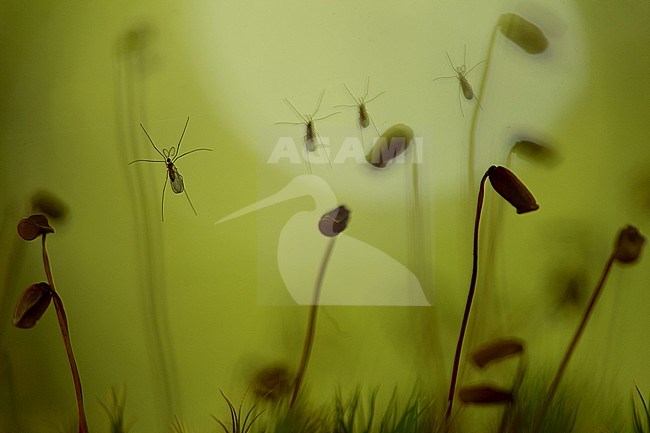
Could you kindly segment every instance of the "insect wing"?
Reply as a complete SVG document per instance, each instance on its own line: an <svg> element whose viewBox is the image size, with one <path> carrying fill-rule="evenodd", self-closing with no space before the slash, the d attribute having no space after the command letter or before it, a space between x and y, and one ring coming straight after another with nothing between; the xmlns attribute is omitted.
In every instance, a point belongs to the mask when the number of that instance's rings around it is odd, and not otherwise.
<svg viewBox="0 0 650 433"><path fill-rule="evenodd" d="M184 187L183 178L178 171L175 166L169 171L169 175L171 187L174 193L178 194L184 192Z"/></svg>
<svg viewBox="0 0 650 433"><path fill-rule="evenodd" d="M464 97L468 100L473 100L474 96L473 90L469 82L463 76L460 81L461 86Z"/></svg>
<svg viewBox="0 0 650 433"><path fill-rule="evenodd" d="M359 120L361 127L366 128L369 126L370 122L368 117L366 116L362 117L361 116Z"/></svg>
<svg viewBox="0 0 650 433"><path fill-rule="evenodd" d="M306 128L306 133L304 138L305 142L306 149L310 152L312 152L316 150L318 142L316 140L316 135L314 126L313 121L308 121Z"/></svg>
<svg viewBox="0 0 650 433"><path fill-rule="evenodd" d="M313 152L315 151L317 147L317 143L315 137L311 136L312 137L305 136L305 144L306 148L309 152Z"/></svg>
<svg viewBox="0 0 650 433"><path fill-rule="evenodd" d="M362 128L366 128L370 125L369 117L368 113L366 109L365 104L361 104L359 107L359 122Z"/></svg>

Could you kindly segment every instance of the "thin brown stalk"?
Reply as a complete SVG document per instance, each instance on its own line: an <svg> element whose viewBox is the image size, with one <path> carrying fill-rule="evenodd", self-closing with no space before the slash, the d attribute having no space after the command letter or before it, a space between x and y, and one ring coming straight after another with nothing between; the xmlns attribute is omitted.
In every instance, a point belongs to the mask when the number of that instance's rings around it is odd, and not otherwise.
<svg viewBox="0 0 650 433"><path fill-rule="evenodd" d="M607 261L600 279L598 282L587 308L572 340L565 354L553 380L542 402L535 418L535 422L533 425L532 433L537 433L540 429L544 417L557 390L560 381L565 371L571 357L585 328L589 318L601 293L608 275L615 260L616 260L616 248L612 253Z"/></svg>
<svg viewBox="0 0 650 433"><path fill-rule="evenodd" d="M297 398L306 370L312 348L315 331L318 307L319 300L326 269L335 243L336 237L332 237L327 246L316 282L312 302L306 335L300 364L294 386L292 397L290 403L289 410L292 409Z"/></svg>
<svg viewBox="0 0 650 433"><path fill-rule="evenodd" d="M452 412L453 404L463 343L466 331L475 291L478 272L478 244L480 220L481 213L484 197L485 183L488 177L490 170L488 170L481 179L478 195L473 237L473 257L472 272L466 304L455 354L448 397L448 403L445 415L445 429L449 428L450 419Z"/></svg>
<svg viewBox="0 0 650 433"><path fill-rule="evenodd" d="M81 381L76 363L69 334L69 330L67 318L62 301L55 288L50 264L45 243L46 239L46 235L42 234L42 252L45 271L48 282L50 286L59 324L63 338L73 378L78 409L78 433L88 433L88 428L84 408Z"/></svg>

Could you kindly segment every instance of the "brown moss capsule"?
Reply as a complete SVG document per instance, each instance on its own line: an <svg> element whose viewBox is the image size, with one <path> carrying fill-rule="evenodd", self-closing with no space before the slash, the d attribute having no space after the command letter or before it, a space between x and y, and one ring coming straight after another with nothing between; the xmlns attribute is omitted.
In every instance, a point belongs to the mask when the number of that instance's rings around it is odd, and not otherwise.
<svg viewBox="0 0 650 433"><path fill-rule="evenodd" d="M410 145L414 138L414 134L412 129L406 125L402 124L396 124L384 132L378 139L371 150L366 157L367 162L377 168L383 168L391 161L395 159L403 153Z"/></svg>
<svg viewBox="0 0 650 433"><path fill-rule="evenodd" d="M23 293L16 306L13 317L13 325L22 329L33 328L49 306L52 298L52 293L50 287L47 283L42 282L34 284L26 289Z"/></svg>
<svg viewBox="0 0 650 433"><path fill-rule="evenodd" d="M637 228L629 225L622 229L619 233L616 244L615 258L619 263L628 264L636 262L640 256L645 242L645 237L639 232Z"/></svg>
<svg viewBox="0 0 650 433"><path fill-rule="evenodd" d="M335 209L323 215L319 221L318 227L322 234L328 237L334 237L341 233L347 226L349 219L350 211L343 204Z"/></svg>
<svg viewBox="0 0 650 433"><path fill-rule="evenodd" d="M474 351L471 357L475 365L480 368L483 368L490 363L494 361L503 359L523 353L524 350L523 341L512 338L505 338L492 341Z"/></svg>
<svg viewBox="0 0 650 433"><path fill-rule="evenodd" d="M506 13L501 16L499 20L499 28L503 35L528 53L531 54L539 54L547 50L548 44L548 40L540 28L531 22L516 14L510 13Z"/></svg>
<svg viewBox="0 0 650 433"><path fill-rule="evenodd" d="M49 224L47 217L41 214L36 214L19 221L17 228L18 233L22 239L30 241L41 235L54 232L54 229Z"/></svg>
<svg viewBox="0 0 650 433"><path fill-rule="evenodd" d="M287 367L283 365L273 365L264 368L257 372L253 378L251 384L252 390L256 397L262 400L273 402L280 400L283 396L288 394L291 389L292 377Z"/></svg>
<svg viewBox="0 0 650 433"><path fill-rule="evenodd" d="M496 388L489 385L478 385L476 386L470 386L460 389L458 394L460 399L465 403L478 404L498 404L513 402L513 397L511 392L506 390Z"/></svg>
<svg viewBox="0 0 650 433"><path fill-rule="evenodd" d="M526 187L516 176L513 172L502 166L492 166L488 171L488 176L491 184L495 191L499 193L503 198L516 208L518 214L526 213L532 211L537 210L539 206L531 192Z"/></svg>

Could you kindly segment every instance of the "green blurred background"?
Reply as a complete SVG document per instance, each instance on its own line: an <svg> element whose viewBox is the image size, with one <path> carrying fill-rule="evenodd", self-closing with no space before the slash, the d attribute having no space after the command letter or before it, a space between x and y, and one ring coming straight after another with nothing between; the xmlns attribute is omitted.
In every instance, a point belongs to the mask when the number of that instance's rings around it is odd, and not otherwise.
<svg viewBox="0 0 650 433"><path fill-rule="evenodd" d="M218 389L238 400L257 369L278 361L295 370L301 350L308 307L259 301L266 290L283 291L276 250L279 233L291 216L314 205L304 196L216 226L215 221L276 191L307 170L307 164L266 164L276 122L296 120L283 97L306 113L325 89L322 113L343 112L317 126L322 135L356 133L354 111L332 106L351 103L342 83L360 95L370 75L370 95L387 92L368 106L380 131L403 121L422 139L422 163L417 166L419 210L414 211L413 164L395 164L380 172L365 165L312 165L313 173L326 180L339 201L353 209L348 234L386 253L415 272L432 307L326 307L320 321L308 376L308 393L314 402L329 400L337 387L398 387L407 394L417 381L444 395L471 270L471 234L476 188L467 179L478 179L490 164L509 164L534 193L541 207L535 214L518 216L488 192L478 292L468 347L497 336L515 335L527 340L531 369L553 369L558 363L620 227L629 223L650 234L650 55L650 4L646 1L407 1L359 1L27 2L4 0L1 5L0 156L0 270L0 432L54 431L75 418L73 388L55 316L50 310L33 330L13 329L10 316L23 288L45 279L38 245L18 240L15 223L30 213L30 197L43 189L65 201L70 213L47 241L56 282L67 309L92 431L106 431L106 418L97 400L106 401L110 387L127 386L127 415L136 421L133 431L166 431L175 414L197 432L215 428L209 414L226 414ZM597 406L627 414L634 382L646 393L649 389L650 265L644 260L629 269L616 267L566 377L568 383L587 387ZM546 53L532 57L501 36L495 38L488 70L480 65L469 76L484 110L463 99L460 115L457 81L431 79L452 74L444 51L459 65L467 48L467 68L486 58L495 24L503 12L516 12L543 28L550 42ZM198 213L195 217L185 199L167 190L164 224L160 220L160 195L165 173L163 164L128 164L135 159L156 157L138 125L141 121L161 148L175 145L187 115L191 117L183 149L213 148L177 162ZM508 153L511 145L522 136L548 144L558 156L553 166ZM474 161L467 161L472 124L476 140ZM276 127L302 140L302 127Z"/></svg>

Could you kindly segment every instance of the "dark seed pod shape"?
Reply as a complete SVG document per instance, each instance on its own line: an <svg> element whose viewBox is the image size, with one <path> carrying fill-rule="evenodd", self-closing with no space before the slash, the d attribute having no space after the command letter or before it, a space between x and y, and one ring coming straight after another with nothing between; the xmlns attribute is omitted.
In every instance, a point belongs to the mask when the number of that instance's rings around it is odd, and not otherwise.
<svg viewBox="0 0 650 433"><path fill-rule="evenodd" d="M620 230L616 244L615 258L619 263L628 264L636 262L640 256L646 239L638 230L637 228L629 225Z"/></svg>
<svg viewBox="0 0 650 433"><path fill-rule="evenodd" d="M26 289L23 293L16 306L13 317L13 325L19 328L25 329L34 327L38 321L50 305L52 294L49 284L42 282L34 284Z"/></svg>
<svg viewBox="0 0 650 433"><path fill-rule="evenodd" d="M343 204L335 209L323 215L319 221L318 226L321 233L328 237L334 237L341 233L347 226L350 214L350 211Z"/></svg>
<svg viewBox="0 0 650 433"><path fill-rule="evenodd" d="M480 368L483 368L492 362L524 353L524 348L523 341L512 338L505 338L503 339L498 339L490 342L477 349L472 353L471 358L475 365Z"/></svg>
<svg viewBox="0 0 650 433"><path fill-rule="evenodd" d="M395 159L403 153L410 145L414 138L414 134L412 129L406 125L402 124L396 124L385 131L378 139L371 150L366 157L367 162L376 168L384 168L391 161Z"/></svg>
<svg viewBox="0 0 650 433"><path fill-rule="evenodd" d="M41 214L35 214L19 221L17 228L18 233L22 239L29 241L33 240L40 235L54 232L54 229L49 224L47 217Z"/></svg>
<svg viewBox="0 0 650 433"><path fill-rule="evenodd" d="M503 35L520 47L529 54L539 54L544 52L548 46L548 40L540 28L531 22L516 14L510 13L506 13L501 16L499 20L499 28Z"/></svg>
<svg viewBox="0 0 650 433"><path fill-rule="evenodd" d="M513 172L502 166L492 166L488 171L488 177L494 189L498 193L513 206L516 208L518 214L530 212L538 209L539 207L533 195L526 187L516 176Z"/></svg>
<svg viewBox="0 0 650 433"><path fill-rule="evenodd" d="M526 160L538 162L547 166L554 166L560 159L556 151L549 147L530 140L520 140L515 143L511 150L513 153Z"/></svg>
<svg viewBox="0 0 650 433"><path fill-rule="evenodd" d="M478 385L476 386L468 386L460 389L458 395L462 402L472 404L498 404L509 403L513 401L513 397L511 391L496 388L489 385Z"/></svg>
<svg viewBox="0 0 650 433"><path fill-rule="evenodd" d="M64 220L68 214L68 206L55 195L47 191L39 190L32 196L31 201L32 209L48 216L54 220Z"/></svg>

